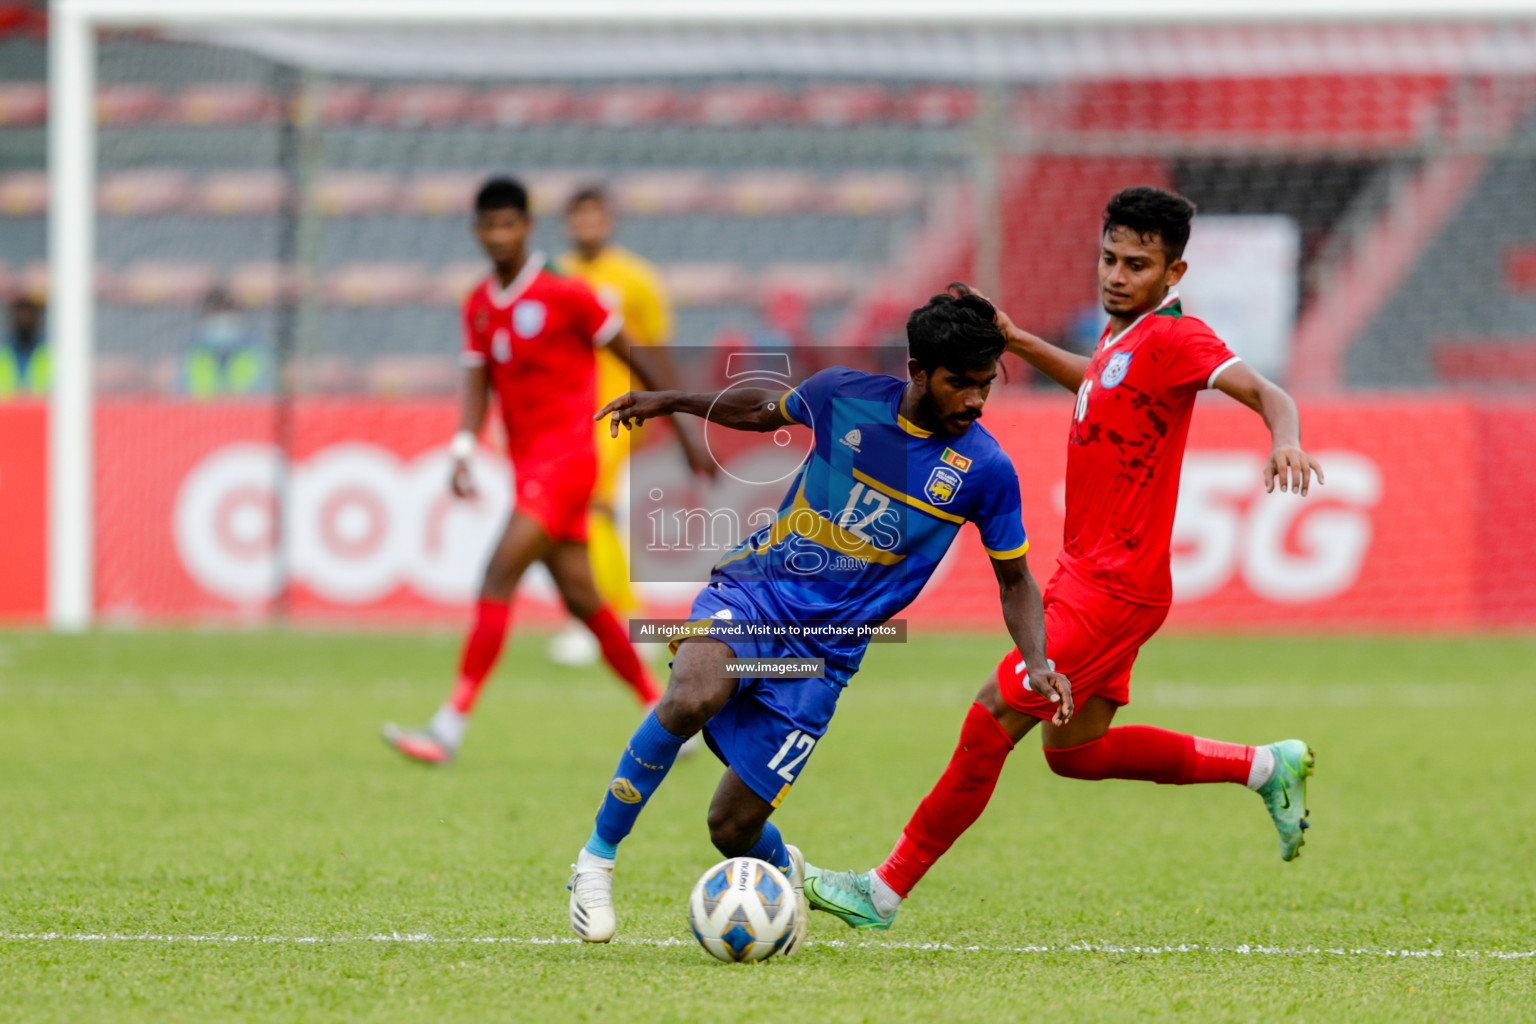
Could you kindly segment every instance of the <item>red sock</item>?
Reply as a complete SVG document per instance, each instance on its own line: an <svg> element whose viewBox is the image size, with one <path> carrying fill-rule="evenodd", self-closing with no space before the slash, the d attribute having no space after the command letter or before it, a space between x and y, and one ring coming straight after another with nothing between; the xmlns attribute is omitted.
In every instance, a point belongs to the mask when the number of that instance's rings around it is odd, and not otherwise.
<svg viewBox="0 0 1536 1024"><path fill-rule="evenodd" d="M649 704L659 699L660 694L650 674L639 657L625 630L609 607L605 605L583 621L599 642L604 658L616 674L632 689L643 704Z"/></svg>
<svg viewBox="0 0 1536 1024"><path fill-rule="evenodd" d="M962 727L959 743L938 783L919 805L889 858L875 871L897 894L905 898L936 861L982 813L992 795L1004 763L1015 744L990 712L977 702L970 709Z"/></svg>
<svg viewBox="0 0 1536 1024"><path fill-rule="evenodd" d="M1074 747L1044 750L1046 760L1057 774L1074 778L1093 780L1112 778L1151 781L1163 784L1187 784L1225 782L1246 784L1254 756L1254 747L1202 738L1143 725L1113 727L1097 740Z"/></svg>
<svg viewBox="0 0 1536 1024"><path fill-rule="evenodd" d="M475 620L466 640L462 653L457 684L449 701L455 709L466 714L471 711L483 686L503 647L510 617L510 602L481 599L477 602Z"/></svg>

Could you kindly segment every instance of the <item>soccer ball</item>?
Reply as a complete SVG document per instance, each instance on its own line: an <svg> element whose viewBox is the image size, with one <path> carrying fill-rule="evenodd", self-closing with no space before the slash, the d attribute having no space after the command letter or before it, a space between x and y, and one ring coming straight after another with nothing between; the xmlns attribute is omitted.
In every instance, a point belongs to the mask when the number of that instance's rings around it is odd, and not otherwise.
<svg viewBox="0 0 1536 1024"><path fill-rule="evenodd" d="M753 858L737 857L720 862L705 872L693 889L689 905L689 921L694 935L707 952L724 962L753 962L765 959L781 949L789 940L798 914L798 905L789 881L782 872L767 862Z"/></svg>

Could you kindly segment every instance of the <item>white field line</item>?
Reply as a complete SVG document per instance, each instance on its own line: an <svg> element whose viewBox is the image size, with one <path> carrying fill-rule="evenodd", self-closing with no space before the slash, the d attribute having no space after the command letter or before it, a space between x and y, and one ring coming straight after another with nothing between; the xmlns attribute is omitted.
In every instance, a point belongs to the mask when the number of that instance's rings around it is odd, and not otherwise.
<svg viewBox="0 0 1536 1024"><path fill-rule="evenodd" d="M1212 954L1289 957L1345 957L1387 959L1459 959L1536 960L1536 951L1405 949L1276 946L1254 943L1225 946L1190 943L1158 945L1127 945L1081 942L1061 945L1031 945L1003 946L943 943L810 941L807 946L885 951L1032 954L1071 953L1150 955ZM579 945L582 941L574 937L513 937L505 936L443 937L420 933L385 933L365 935L315 936L128 933L0 932L0 942L150 943L169 944L269 944L324 945L370 943L541 946ZM655 947L694 946L691 939L619 938L619 944Z"/></svg>

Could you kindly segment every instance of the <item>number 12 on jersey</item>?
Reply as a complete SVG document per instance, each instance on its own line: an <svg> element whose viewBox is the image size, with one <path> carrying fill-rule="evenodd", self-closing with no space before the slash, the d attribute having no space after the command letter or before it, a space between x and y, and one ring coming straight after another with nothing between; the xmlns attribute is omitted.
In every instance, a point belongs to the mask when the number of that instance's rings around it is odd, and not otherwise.
<svg viewBox="0 0 1536 1024"><path fill-rule="evenodd" d="M797 729L791 731L767 767L776 770L779 776L789 783L793 783L798 769L812 752L817 741L816 737L810 736ZM793 751L794 756L785 763Z"/></svg>

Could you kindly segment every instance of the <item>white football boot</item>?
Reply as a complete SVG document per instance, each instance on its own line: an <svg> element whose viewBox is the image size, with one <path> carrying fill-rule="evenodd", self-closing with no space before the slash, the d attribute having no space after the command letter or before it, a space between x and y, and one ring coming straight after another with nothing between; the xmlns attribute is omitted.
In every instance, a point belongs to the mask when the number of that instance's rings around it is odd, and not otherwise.
<svg viewBox="0 0 1536 1024"><path fill-rule="evenodd" d="M587 943L608 943L616 934L616 918L612 903L613 862L596 857L583 847L567 884L571 894L569 906L570 923L577 935Z"/></svg>
<svg viewBox="0 0 1536 1024"><path fill-rule="evenodd" d="M786 850L790 858L791 866L789 878L796 903L796 920L790 937L782 951L782 955L789 956L798 952L807 936L810 910L804 889L806 876L806 861L799 847L786 843Z"/></svg>

